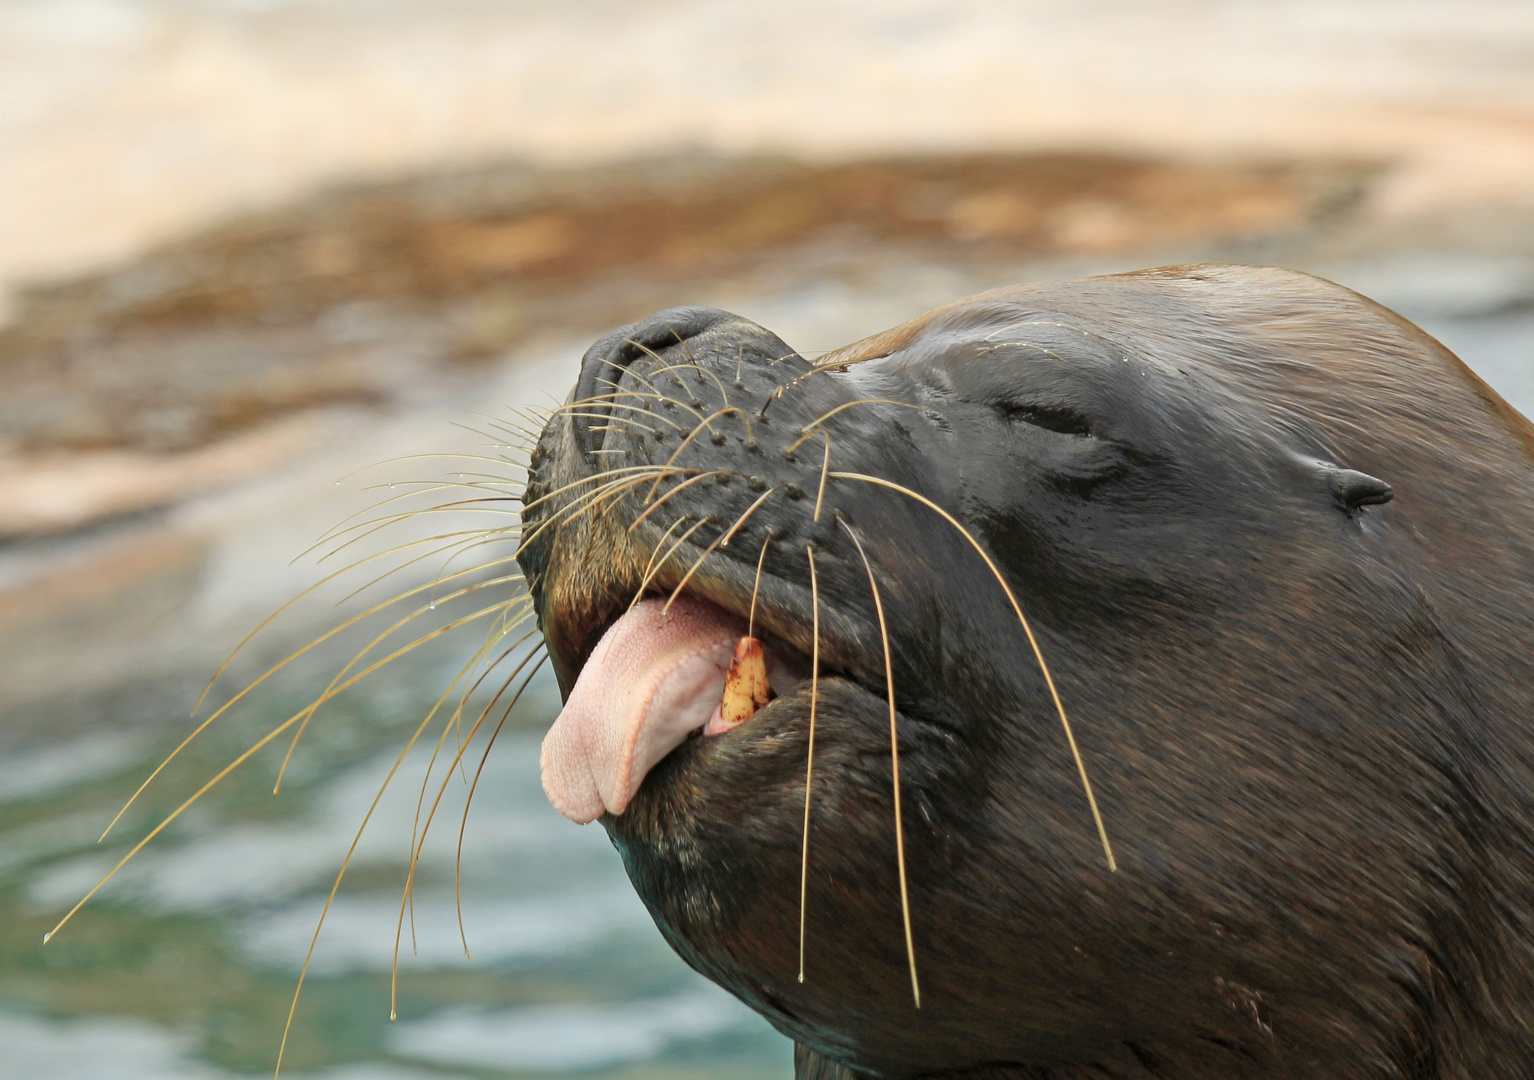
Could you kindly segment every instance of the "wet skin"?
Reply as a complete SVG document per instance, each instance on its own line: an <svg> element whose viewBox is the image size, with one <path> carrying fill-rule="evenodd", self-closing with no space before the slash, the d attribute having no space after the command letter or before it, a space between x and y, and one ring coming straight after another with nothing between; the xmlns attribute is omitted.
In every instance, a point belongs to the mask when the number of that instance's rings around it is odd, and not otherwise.
<svg viewBox="0 0 1534 1080"><path fill-rule="evenodd" d="M727 734L688 739L649 773L626 812L601 818L655 921L677 952L796 1040L799 1076L1432 1077L1534 1075L1534 848L1531 844L1534 689L1534 431L1433 340L1363 297L1303 274L1243 267L1190 267L995 291L941 309L810 364L763 327L716 309L673 309L602 339L586 356L570 408L550 418L532 461L521 556L559 681L567 694L596 640L638 593L688 592L745 615L765 541L755 620L769 651L806 673L813 644L809 558L813 551L821 608L803 982L799 981L800 875L811 694L807 679ZM919 1009L914 1004L898 882L884 637L855 535L872 563L887 620ZM919 499L943 508L991 556L1029 620L1074 729L1118 866L1111 872L1061 721L1008 596L964 533ZM715 543L755 505L726 547Z"/></svg>

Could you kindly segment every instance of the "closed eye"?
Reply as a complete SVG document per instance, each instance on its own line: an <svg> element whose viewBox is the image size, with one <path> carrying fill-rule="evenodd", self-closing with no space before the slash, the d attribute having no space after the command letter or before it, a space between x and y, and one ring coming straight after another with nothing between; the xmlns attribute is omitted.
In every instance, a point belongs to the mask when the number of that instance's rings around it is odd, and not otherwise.
<svg viewBox="0 0 1534 1080"><path fill-rule="evenodd" d="M1013 403L1009 402L996 406L1009 421L1021 422L1062 434L1090 437L1093 433L1087 418L1079 412L1068 407Z"/></svg>

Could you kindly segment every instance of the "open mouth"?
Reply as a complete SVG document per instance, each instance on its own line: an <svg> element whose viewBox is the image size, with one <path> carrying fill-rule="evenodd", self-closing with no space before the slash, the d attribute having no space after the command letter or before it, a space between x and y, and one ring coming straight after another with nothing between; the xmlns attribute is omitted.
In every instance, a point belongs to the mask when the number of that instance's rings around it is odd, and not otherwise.
<svg viewBox="0 0 1534 1080"><path fill-rule="evenodd" d="M782 647L763 646L748 636L747 620L699 597L684 594L673 599L648 596L611 623L584 661L564 707L544 740L541 759L542 782L553 807L576 822L587 823L607 812L622 814L651 768L692 734L714 736L733 729L754 711L753 703L741 706L742 694L758 705L789 691L804 678L798 658Z"/></svg>

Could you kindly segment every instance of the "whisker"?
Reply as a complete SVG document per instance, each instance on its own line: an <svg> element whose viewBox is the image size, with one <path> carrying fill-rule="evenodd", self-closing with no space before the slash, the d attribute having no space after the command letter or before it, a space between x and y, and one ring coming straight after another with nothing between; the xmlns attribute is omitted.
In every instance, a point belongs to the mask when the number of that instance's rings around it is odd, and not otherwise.
<svg viewBox="0 0 1534 1080"><path fill-rule="evenodd" d="M670 400L679 407L693 413L694 417L701 417L700 413L688 403L665 395L654 382L635 371L631 367L623 370L634 377L643 379L648 385L666 400ZM656 373L665 367L663 358L651 348L631 339L626 339L628 344L632 345L653 360L657 366Z"/></svg>
<svg viewBox="0 0 1534 1080"><path fill-rule="evenodd" d="M574 418L584 418L604 421L611 423L613 418L606 414L569 411L564 414ZM625 418L624 423L642 428L647 432L653 434L657 429L649 425L641 423L631 418ZM617 429L633 436L634 432L627 427Z"/></svg>
<svg viewBox="0 0 1534 1080"><path fill-rule="evenodd" d="M766 554L770 544L775 537L775 533L769 530L763 541L756 566L752 595L748 617L748 637L754 637L754 622L757 606L760 583Z"/></svg>
<svg viewBox="0 0 1534 1080"><path fill-rule="evenodd" d="M388 556L411 546L431 542L441 536L413 540L363 558L327 575L279 607L242 638L215 671L203 688L192 710L194 717L219 678L233 661L253 639L275 620L302 600L342 575L362 565ZM468 530L474 533L482 533L484 530Z"/></svg>
<svg viewBox="0 0 1534 1080"><path fill-rule="evenodd" d="M548 657L546 651L536 665L530 670L506 707L488 740L467 793L457 841L455 861L455 902L459 929L466 959L471 959L465 931L461 905L461 875L462 849L468 815L477 786L491 750L506 721L530 683ZM516 677L514 672L507 681L507 685Z"/></svg>
<svg viewBox="0 0 1534 1080"><path fill-rule="evenodd" d="M775 489L771 489L756 500L736 521L727 532L722 533L707 547L675 587L668 600L664 611L669 611L670 607L687 583L708 557L721 547L726 546L735 533Z"/></svg>
<svg viewBox="0 0 1534 1080"><path fill-rule="evenodd" d="M315 706L310 706L274 728L208 781L155 827L115 864L113 868L44 935L45 944L132 858L194 803L252 756L294 725ZM408 652L469 622L501 609L503 604L489 607L454 621L399 649L370 666L327 693L326 701Z"/></svg>
<svg viewBox="0 0 1534 1080"><path fill-rule="evenodd" d="M656 562L642 581L637 591L634 603L638 603L655 576L659 574L665 565L680 548L697 531L713 519L706 515L683 533L660 560ZM683 520L689 515L684 515Z"/></svg>
<svg viewBox="0 0 1534 1080"><path fill-rule="evenodd" d="M713 470L692 476L687 480L678 484L654 502L628 526L627 531L631 533L645 520L675 495L684 489L694 484L711 477L723 475L738 476L733 470ZM676 469L672 475L685 473L690 470Z"/></svg>
<svg viewBox="0 0 1534 1080"><path fill-rule="evenodd" d="M644 591L652 577L662 547L670 538L672 533L692 515L682 515L673 521L661 536L653 547L643 575L641 579L641 585L626 610L630 610L643 599Z"/></svg>
<svg viewBox="0 0 1534 1080"><path fill-rule="evenodd" d="M822 469L820 475L812 520L818 524L821 515L826 484L829 472L831 448L831 437L829 432L823 432L825 443Z"/></svg>
<svg viewBox="0 0 1534 1080"><path fill-rule="evenodd" d="M500 462L501 458L470 454L463 452L451 452L435 451L414 454L402 455L374 462L343 474L336 479L338 484L361 473L387 465L426 459L472 459ZM532 436L532 431L524 433ZM532 442L537 442L535 437Z"/></svg>
<svg viewBox="0 0 1534 1080"><path fill-rule="evenodd" d="M331 629L269 668L203 721L174 748L139 786L119 810L98 839L98 844L106 837L148 786L192 741L245 696L267 679L292 662L331 638L386 607L430 587L422 585L381 603ZM345 571L341 569L303 592L276 611L245 637L215 673L214 680L225 670L239 651L262 629L304 597ZM520 578L518 574L507 577L508 581Z"/></svg>
<svg viewBox="0 0 1534 1080"><path fill-rule="evenodd" d="M376 522L366 523L366 529L317 558L315 563L322 564L356 544L399 522L433 514L492 513L503 516L516 513L508 509L484 507L484 503L495 501L511 503L516 500L510 497L498 500L476 499L416 509L389 516Z"/></svg>
<svg viewBox="0 0 1534 1080"><path fill-rule="evenodd" d="M410 567L444 552L460 554L486 544L488 535L497 540L508 539L512 532L504 530L463 530L458 532L439 534L423 539L427 542L442 540L451 541L414 556L368 580L338 600L334 606L340 607L366 591ZM420 586L418 591L423 591L433 585L452 580L494 566L516 561L514 556L507 556L458 571L444 578L439 576L431 583ZM338 573L344 573L363 565L357 561ZM400 553L407 545L399 545L387 554ZM416 546L414 541L408 546Z"/></svg>
<svg viewBox="0 0 1534 1080"><path fill-rule="evenodd" d="M449 718L428 762L423 778L413 821L410 847L412 851L416 851L416 842L420 826L420 815L435 763L448 733L461 718L463 710L468 700L492 673L496 667L538 631L534 628L509 647L480 673L479 677L463 691L453 714ZM493 642L487 641L485 646L479 650L460 668L460 679L479 662ZM460 727L460 735L457 760L461 760L464 746ZM510 677L514 679L521 668L519 664ZM486 713L493 707L495 698L486 707ZM469 739L471 740L475 729L471 729ZM451 764L448 771L451 780Z"/></svg>
<svg viewBox="0 0 1534 1080"><path fill-rule="evenodd" d="M645 394L627 390L621 390L611 394L593 396L580 403L573 403L569 406L563 406L558 412L572 416L589 416L594 414L573 411L577 405L584 407L602 407L610 409L622 409L652 418L666 424L679 431L683 430L683 425L649 408L621 403L617 399L624 397L646 398L650 397L673 400L657 393ZM606 420L611 417L601 417Z"/></svg>
<svg viewBox="0 0 1534 1080"><path fill-rule="evenodd" d="M1116 872L1116 863L1108 836L1090 781L1084 760L1074 736L1072 727L1037 639L1012 590L989 555L970 532L943 508L915 491L885 479L857 473L832 472L831 477L856 480L881 486L905 495L921 503L940 515L964 537L985 562L1007 597L1025 633L1049 691L1079 773L1085 795L1095 822L1110 872Z"/></svg>
<svg viewBox="0 0 1534 1080"><path fill-rule="evenodd" d="M914 1003L916 1008L920 1009L920 997L909 903L904 846L898 743L897 712L893 676L891 649L882 599L874 572L856 532L838 515L838 523L850 536L866 569L878 619L882 641L887 691L890 732L897 862L902 913Z"/></svg>
<svg viewBox="0 0 1534 1080"><path fill-rule="evenodd" d="M816 362L812 364L809 370L776 388L768 397L758 415L764 415L769 405L774 401L781 399L788 390L809 378L819 373L843 371L852 363L859 363L884 358L871 356L854 360L842 360L830 363Z"/></svg>
<svg viewBox="0 0 1534 1080"><path fill-rule="evenodd" d="M506 485L493 487L487 484L476 484L459 481L429 480L410 480L391 482L386 485L390 490L402 485L410 489L375 501L366 507L348 515L320 535L318 539L289 560L289 566L301 560L309 553L350 530L364 526L349 524L357 518L393 503L417 498L433 491L467 488L471 490L490 490L509 497L516 495L511 482L496 478L490 478ZM374 520L387 520L401 515L388 515ZM374 485L362 490L376 490L384 485Z"/></svg>
<svg viewBox="0 0 1534 1080"><path fill-rule="evenodd" d="M920 410L922 406L913 403L883 398L865 398L841 404L801 427L801 437L785 449L784 453L791 452L812 435L818 426L831 417L844 410L858 405L878 403L887 404Z"/></svg>
<svg viewBox="0 0 1534 1080"><path fill-rule="evenodd" d="M646 464L614 468L595 473L590 476L566 483L523 505L523 514L573 489L595 482L607 482L625 476L631 476L637 473L648 473L657 467L653 465Z"/></svg>
<svg viewBox="0 0 1534 1080"><path fill-rule="evenodd" d="M273 1079L279 1075L296 1010L318 940L329 912L362 837L388 787L401 766L456 683L455 679L422 721L400 752L380 786L354 835L323 906L308 948L294 992L285 1024ZM391 1020L396 1016L391 1008Z"/></svg>
<svg viewBox="0 0 1534 1080"><path fill-rule="evenodd" d="M673 466L679 457L706 426L712 431L712 421L731 412L738 413L746 422L748 439L754 438L749 417L741 410L732 406L726 406L700 421L681 442L666 462L664 467L669 468ZM661 481L657 478L646 501L653 497L655 488Z"/></svg>
<svg viewBox="0 0 1534 1080"><path fill-rule="evenodd" d="M714 372L698 363L668 365L662 368L656 369L651 372L652 377L671 370L679 370L691 368L713 380L721 395L722 405L729 407L729 397L722 382ZM684 351L686 346L684 342Z"/></svg>
<svg viewBox="0 0 1534 1080"><path fill-rule="evenodd" d="M762 493L740 516L727 532L722 536L720 546L728 546L738 530L742 528L751 515L770 497L777 492L786 489L786 485L777 485Z"/></svg>
<svg viewBox="0 0 1534 1080"><path fill-rule="evenodd" d="M376 636L343 667L316 701L306 709L301 722L294 735L277 776L273 791L274 796L279 793L283 775L299 740L320 706L329 699L330 693L337 683L375 647L401 627L435 607L434 603L427 607L418 609L402 618ZM444 603L479 590L521 580L522 576L520 572L472 584L443 598ZM530 607L530 598L525 595L503 602L507 609L519 606Z"/></svg>
<svg viewBox="0 0 1534 1080"><path fill-rule="evenodd" d="M818 579L814 556L814 544L806 545L812 596L812 670L807 759L806 766L804 820L801 850L801 873L799 939L799 963L798 982L803 983L805 974L805 957L808 845L811 817L811 790L818 703L820 633L819 635L820 608L818 596Z"/></svg>
<svg viewBox="0 0 1534 1080"><path fill-rule="evenodd" d="M583 496L587 500L584 506L579 506L580 498L573 500L539 523L533 532L523 537L518 549L518 554L541 535L545 531L561 523L561 516L571 519L594 508L600 498L614 497L621 492L651 479L653 473L646 471L642 476L622 481L614 480Z"/></svg>
<svg viewBox="0 0 1534 1080"><path fill-rule="evenodd" d="M393 521L407 519L423 512L426 508L414 508L356 521L364 515L371 514L390 504L415 499L434 490L465 489L478 492L493 491L494 495L437 504L431 509L445 509L484 502L516 501L518 484L507 478L482 474L493 480L493 485L440 479L395 481L370 486L364 490L394 489L404 485L408 490L384 497L349 515L325 531L313 542L288 561L290 565L298 562L311 552L345 535ZM520 465L514 465L519 469L526 469Z"/></svg>
<svg viewBox="0 0 1534 1080"><path fill-rule="evenodd" d="M412 850L395 938L391 979L391 1018L397 1011L397 984L399 951L406 908L412 903L414 877L429 829L452 777L452 768L460 763L464 750L460 748L454 761L448 765L447 775L439 786L439 790L420 830L419 841L412 835ZM470 744L493 707L493 703L483 710L471 729L468 739ZM539 652L535 647L510 674L508 685ZM433 754L433 761L444 743L449 725L444 725L444 731ZM424 799L426 782L423 778L422 798Z"/></svg>

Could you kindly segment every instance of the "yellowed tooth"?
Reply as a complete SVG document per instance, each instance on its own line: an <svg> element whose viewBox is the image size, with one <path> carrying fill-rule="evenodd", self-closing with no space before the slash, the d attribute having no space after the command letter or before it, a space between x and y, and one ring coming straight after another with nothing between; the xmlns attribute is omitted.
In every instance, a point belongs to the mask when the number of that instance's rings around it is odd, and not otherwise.
<svg viewBox="0 0 1534 1080"><path fill-rule="evenodd" d="M720 717L726 725L733 726L749 718L770 700L771 692L767 674L763 645L755 637L741 637L737 643L728 671L721 700Z"/></svg>

